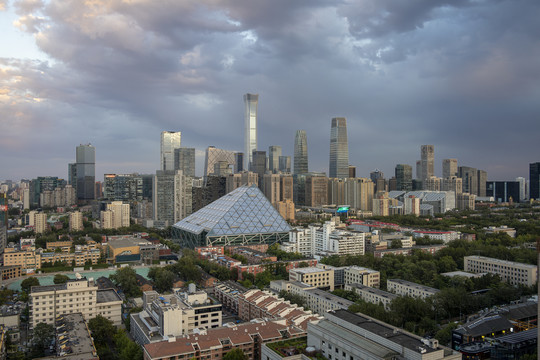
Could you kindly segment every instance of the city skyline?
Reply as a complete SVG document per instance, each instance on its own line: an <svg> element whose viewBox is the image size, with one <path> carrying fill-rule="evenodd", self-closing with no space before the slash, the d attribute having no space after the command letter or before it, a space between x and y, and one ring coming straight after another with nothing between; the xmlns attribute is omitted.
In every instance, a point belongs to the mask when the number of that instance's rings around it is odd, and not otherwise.
<svg viewBox="0 0 540 360"><path fill-rule="evenodd" d="M59 1L29 2L0 0L0 28L5 46L0 49L0 116L4 120L0 140L2 177L13 180L51 175L67 178L66 164L72 162L72 148L80 143L92 143L96 148L96 178L101 181L103 173L154 173L159 167L159 133L164 130L183 131L182 146L196 148L197 174L201 175L205 147L212 145L226 150L243 151L243 111L241 96L249 91L261 95L258 111L258 150L282 145L282 154L292 156L295 130L306 129L310 144L310 169L328 173L328 120L337 114L348 118L350 164L357 167L357 176L365 176L377 168L390 175L396 164L416 165L419 144L435 144L435 175L441 175L441 159L456 158L460 165L486 170L491 180L510 180L528 174L528 164L537 161L540 145L534 136L540 131L538 99L540 76L537 66L540 4L527 0L516 6L510 1L402 4L383 1L369 4L365 1L337 3L285 3L275 7L272 3L233 4L202 1L188 6L182 2L168 6L142 1L119 7L83 3L64 6Z"/></svg>

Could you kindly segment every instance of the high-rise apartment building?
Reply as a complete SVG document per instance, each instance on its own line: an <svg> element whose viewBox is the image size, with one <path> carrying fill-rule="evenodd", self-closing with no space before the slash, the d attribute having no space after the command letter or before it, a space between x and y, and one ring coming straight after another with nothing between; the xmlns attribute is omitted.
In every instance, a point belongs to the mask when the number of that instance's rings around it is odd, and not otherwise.
<svg viewBox="0 0 540 360"><path fill-rule="evenodd" d="M280 197L280 201L286 201L288 200L293 201L294 199L294 186L293 177L290 175L285 174L281 174L280 179L280 188L281 192Z"/></svg>
<svg viewBox="0 0 540 360"><path fill-rule="evenodd" d="M91 200L95 199L95 148L90 144L82 144L76 148L76 169L77 183L76 188L78 200Z"/></svg>
<svg viewBox="0 0 540 360"><path fill-rule="evenodd" d="M442 164L442 175L443 179L445 179L453 176L457 176L458 172L458 170L457 159L443 159Z"/></svg>
<svg viewBox="0 0 540 360"><path fill-rule="evenodd" d="M291 157L289 156L280 156L279 159L279 171L285 173L290 173L291 171Z"/></svg>
<svg viewBox="0 0 540 360"><path fill-rule="evenodd" d="M477 174L478 182L477 195L480 197L486 197L486 184L488 180L487 173L487 172L482 170L478 170Z"/></svg>
<svg viewBox="0 0 540 360"><path fill-rule="evenodd" d="M36 234L40 234L45 233L48 229L47 218L47 214L42 212L38 213L35 213L34 218L34 230Z"/></svg>
<svg viewBox="0 0 540 360"><path fill-rule="evenodd" d="M244 95L245 117L245 126L244 130L245 132L244 152L245 156L244 163L244 169L252 171L251 166L253 159L253 151L257 151L257 123L258 101L258 94L250 94L248 93Z"/></svg>
<svg viewBox="0 0 540 360"><path fill-rule="evenodd" d="M421 180L423 181L434 175L434 145L421 145L421 167L422 175Z"/></svg>
<svg viewBox="0 0 540 360"><path fill-rule="evenodd" d="M121 201L114 201L106 205L106 210L102 212L102 228L107 229L117 229L123 227L130 227L130 205Z"/></svg>
<svg viewBox="0 0 540 360"><path fill-rule="evenodd" d="M3 253L7 244L8 214L8 202L6 193L0 193L0 253Z"/></svg>
<svg viewBox="0 0 540 360"><path fill-rule="evenodd" d="M313 174L309 174L305 179L305 206L312 207L320 207L328 204L328 178L323 175Z"/></svg>
<svg viewBox="0 0 540 360"><path fill-rule="evenodd" d="M181 170L185 176L195 177L195 148L186 148L182 147L180 148L174 149L174 170Z"/></svg>
<svg viewBox="0 0 540 360"><path fill-rule="evenodd" d="M412 166L405 164L398 164L395 168L395 174L397 190L402 191L412 191Z"/></svg>
<svg viewBox="0 0 540 360"><path fill-rule="evenodd" d="M452 191L458 194L462 193L462 179L456 176L453 176L442 179L441 191Z"/></svg>
<svg viewBox="0 0 540 360"><path fill-rule="evenodd" d="M282 154L282 150L281 146L270 146L269 148L269 152L268 167L271 172L276 173L279 171L279 158L280 158Z"/></svg>
<svg viewBox="0 0 540 360"><path fill-rule="evenodd" d="M305 130L297 130L295 137L294 150L294 174L308 174L308 154L307 135Z"/></svg>
<svg viewBox="0 0 540 360"><path fill-rule="evenodd" d="M329 174L329 178L345 178L349 177L349 163L348 148L347 131L346 118L333 118L331 124L330 149Z"/></svg>
<svg viewBox="0 0 540 360"><path fill-rule="evenodd" d="M83 220L82 213L79 211L75 211L69 214L69 230L72 231L79 231L83 230Z"/></svg>
<svg viewBox="0 0 540 360"><path fill-rule="evenodd" d="M230 166L234 167L236 158L236 153L232 151L225 150L217 148L213 146L209 146L206 151L204 174L205 179L207 176L214 175L215 168L215 164L221 161L226 162Z"/></svg>
<svg viewBox="0 0 540 360"><path fill-rule="evenodd" d="M226 193L230 193L237 188L247 184L248 187L253 185L258 186L259 181L257 173L244 171L240 173L230 174L227 176L226 183Z"/></svg>
<svg viewBox="0 0 540 360"><path fill-rule="evenodd" d="M161 145L160 158L161 170L174 170L174 153L175 149L180 148L181 144L181 132L163 131L161 133Z"/></svg>
<svg viewBox="0 0 540 360"><path fill-rule="evenodd" d="M263 182L264 186L263 188L263 192L266 197L275 208L277 208L277 204L280 200L280 192L281 194L280 185L280 174L265 174L263 178Z"/></svg>
<svg viewBox="0 0 540 360"><path fill-rule="evenodd" d="M537 163L530 163L529 184L529 198L532 199L536 199L534 200L540 199L540 162L535 162Z"/></svg>
<svg viewBox="0 0 540 360"><path fill-rule="evenodd" d="M175 171L157 171L154 179L153 192L154 190L153 201L153 206L154 220L163 221L167 221L168 225L172 225L191 214L192 210L192 179L183 175L182 171L177 170Z"/></svg>

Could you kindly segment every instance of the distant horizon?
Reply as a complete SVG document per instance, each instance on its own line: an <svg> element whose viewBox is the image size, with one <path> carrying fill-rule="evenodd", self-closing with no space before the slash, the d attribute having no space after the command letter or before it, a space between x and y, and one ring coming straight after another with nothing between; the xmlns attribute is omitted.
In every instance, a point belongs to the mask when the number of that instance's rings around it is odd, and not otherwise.
<svg viewBox="0 0 540 360"><path fill-rule="evenodd" d="M0 30L4 46L0 50L0 154L0 177L15 179L49 176L67 177L67 164L75 161L75 146L90 142L96 149L96 179L102 181L104 173L153 173L160 168L160 131L182 131L182 146L196 148L196 174L201 176L206 146L244 152L244 93L258 94L257 149L267 151L270 145L282 145L283 155L292 156L296 129L307 131L310 170L329 173L329 157L331 118L346 117L350 164L357 167L357 175L366 177L377 167L390 179L396 164L410 164L414 171L422 143L435 145L435 174L440 176L442 158L457 158L459 165L487 170L489 180L511 180L529 176L528 164L540 161L540 68L537 64L540 57L540 2L531 0L486 2L467 0L456 2L407 2L362 0L337 2L220 2L210 1L161 3L146 0L116 4L83 2L0 0Z"/></svg>

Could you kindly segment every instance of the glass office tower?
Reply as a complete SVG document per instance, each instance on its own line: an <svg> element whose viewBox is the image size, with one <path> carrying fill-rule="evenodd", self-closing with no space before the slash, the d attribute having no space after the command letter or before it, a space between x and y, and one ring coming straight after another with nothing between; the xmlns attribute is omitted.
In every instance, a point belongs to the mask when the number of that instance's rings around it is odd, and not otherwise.
<svg viewBox="0 0 540 360"><path fill-rule="evenodd" d="M308 173L308 154L307 135L305 130L297 130L295 137L294 150L294 174L304 174Z"/></svg>
<svg viewBox="0 0 540 360"><path fill-rule="evenodd" d="M349 163L348 148L347 131L346 118L333 118L331 124L330 150L329 173L329 178L347 178L349 175L349 168L348 170Z"/></svg>
<svg viewBox="0 0 540 360"><path fill-rule="evenodd" d="M161 170L174 170L174 153L175 149L180 148L181 144L181 132L163 131L161 134L161 160L160 158L161 166Z"/></svg>
<svg viewBox="0 0 540 360"><path fill-rule="evenodd" d="M77 183L76 188L78 200L91 200L95 199L95 148L90 144L82 144L76 148L76 171Z"/></svg>
<svg viewBox="0 0 540 360"><path fill-rule="evenodd" d="M248 94L250 93L244 95L245 115L245 152L244 150L245 157L244 161L245 161L244 169L251 171L251 165L253 158L253 151L257 150L257 120L258 98L258 94Z"/></svg>

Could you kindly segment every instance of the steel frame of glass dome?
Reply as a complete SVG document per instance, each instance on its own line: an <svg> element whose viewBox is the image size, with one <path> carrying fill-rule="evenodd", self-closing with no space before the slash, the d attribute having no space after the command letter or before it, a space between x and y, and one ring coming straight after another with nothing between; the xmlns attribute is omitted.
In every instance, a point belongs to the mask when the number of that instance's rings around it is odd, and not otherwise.
<svg viewBox="0 0 540 360"><path fill-rule="evenodd" d="M275 243L280 243L289 239L289 232L283 232L263 233L251 234L227 235L217 236L207 236L207 232L204 231L199 234L195 234L178 228L172 227L171 229L173 241L179 242L179 245L185 248L193 248L203 246L240 246L258 244L266 244L271 245Z"/></svg>

